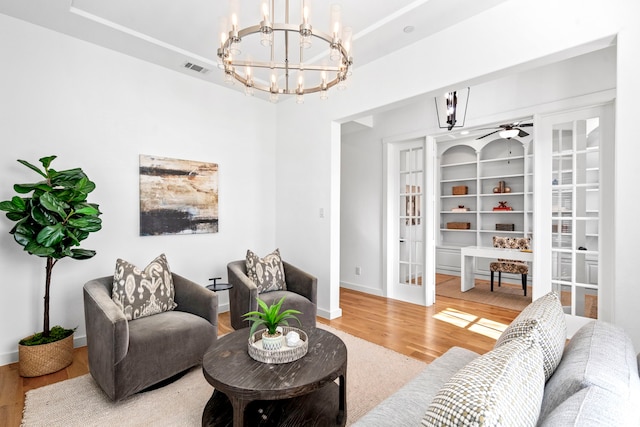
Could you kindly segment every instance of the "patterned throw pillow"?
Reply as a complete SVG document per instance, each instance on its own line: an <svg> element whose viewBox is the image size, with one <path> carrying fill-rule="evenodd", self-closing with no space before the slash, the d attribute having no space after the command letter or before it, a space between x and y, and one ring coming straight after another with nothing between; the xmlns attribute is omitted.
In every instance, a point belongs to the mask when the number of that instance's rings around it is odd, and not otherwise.
<svg viewBox="0 0 640 427"><path fill-rule="evenodd" d="M565 315L558 296L555 292L550 292L530 304L520 313L500 336L495 345L496 348L514 339L532 332L538 335L537 340L543 354L544 362L545 380L549 379L559 364L564 350L567 334L567 329Z"/></svg>
<svg viewBox="0 0 640 427"><path fill-rule="evenodd" d="M457 372L440 390L428 407L421 424L428 427L439 426L536 426L544 391L544 374L542 366L542 355L539 346L535 344L535 337L531 335L514 340L475 359Z"/></svg>
<svg viewBox="0 0 640 427"><path fill-rule="evenodd" d="M263 258L258 257L254 252L248 250L246 256L246 265L247 275L257 287L259 293L281 290L286 290L286 284L283 264L278 248L275 251Z"/></svg>
<svg viewBox="0 0 640 427"><path fill-rule="evenodd" d="M173 280L165 254L162 254L155 259L142 271L132 264L121 259L117 259L115 268L112 298L124 313L128 321L172 310L178 305L174 302L175 294Z"/></svg>

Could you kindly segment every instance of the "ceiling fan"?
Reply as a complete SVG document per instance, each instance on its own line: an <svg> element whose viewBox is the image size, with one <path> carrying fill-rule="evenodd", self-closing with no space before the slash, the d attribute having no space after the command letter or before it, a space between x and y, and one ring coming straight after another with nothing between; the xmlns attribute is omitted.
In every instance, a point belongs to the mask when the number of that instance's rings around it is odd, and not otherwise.
<svg viewBox="0 0 640 427"><path fill-rule="evenodd" d="M530 134L521 129L523 127L532 127L534 123L528 123L514 122L509 124L501 124L496 127L492 128L486 128L483 130L494 130L494 131L477 138L475 139L477 140L481 139L499 132L501 138L508 139L515 137L524 137Z"/></svg>

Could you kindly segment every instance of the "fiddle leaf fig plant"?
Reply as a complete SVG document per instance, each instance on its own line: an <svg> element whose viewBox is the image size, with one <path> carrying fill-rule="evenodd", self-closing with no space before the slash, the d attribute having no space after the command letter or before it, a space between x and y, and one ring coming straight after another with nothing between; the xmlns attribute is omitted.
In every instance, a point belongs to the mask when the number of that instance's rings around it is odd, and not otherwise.
<svg viewBox="0 0 640 427"><path fill-rule="evenodd" d="M299 311L294 309L290 309L280 312L285 297L282 297L279 301L269 306L264 301L257 297L257 302L262 311L251 311L243 315L247 321L251 321L252 325L250 331L250 336L252 336L259 326L263 325L267 328L269 335L276 335L276 328L281 324L288 326L288 319L295 319L300 325L300 320L295 316L302 313Z"/></svg>
<svg viewBox="0 0 640 427"><path fill-rule="evenodd" d="M95 189L95 185L80 168L58 171L50 167L52 162L57 156L53 155L39 159L42 169L24 160L17 161L42 177L41 181L28 184L15 184L13 187L17 195L8 200L0 202L0 210L5 211L7 218L17 223L10 231L17 243L31 255L46 258L46 265L43 330L41 334L44 339L49 338L52 332L49 323L49 307L51 276L52 269L60 259L69 258L80 260L91 258L97 253L93 250L78 248L80 242L103 227L98 204L87 202L87 196Z"/></svg>

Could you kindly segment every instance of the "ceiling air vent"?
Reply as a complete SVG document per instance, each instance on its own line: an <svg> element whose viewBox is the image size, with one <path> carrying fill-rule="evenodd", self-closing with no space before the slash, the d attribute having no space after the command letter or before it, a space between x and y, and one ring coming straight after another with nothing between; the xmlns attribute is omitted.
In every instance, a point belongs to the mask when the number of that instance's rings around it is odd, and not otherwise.
<svg viewBox="0 0 640 427"><path fill-rule="evenodd" d="M208 72L210 70L200 65L195 64L190 62L186 62L184 65L185 68L192 70L196 72L204 74Z"/></svg>

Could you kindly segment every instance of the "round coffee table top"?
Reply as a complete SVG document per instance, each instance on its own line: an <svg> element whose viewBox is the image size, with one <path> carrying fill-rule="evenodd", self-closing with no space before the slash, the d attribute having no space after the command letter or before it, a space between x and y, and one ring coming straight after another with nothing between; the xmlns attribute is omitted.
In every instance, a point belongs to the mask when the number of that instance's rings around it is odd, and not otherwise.
<svg viewBox="0 0 640 427"><path fill-rule="evenodd" d="M243 400L275 400L299 396L313 391L334 380L346 371L347 351L345 344L339 337L323 329L315 328L311 331L307 331L309 342L307 355L291 363L277 364L261 363L251 358L248 353L249 327L227 334L216 341L204 355L202 364L204 375L208 382L221 392Z"/></svg>

